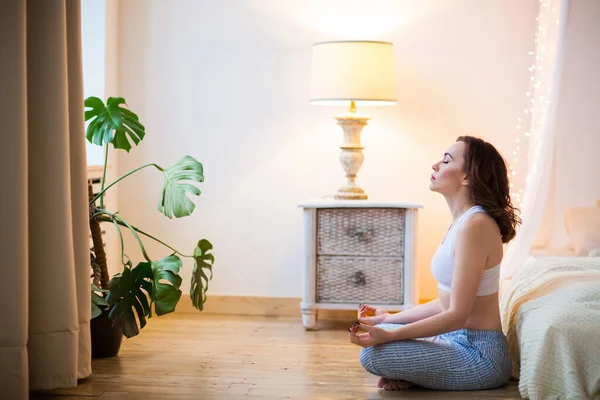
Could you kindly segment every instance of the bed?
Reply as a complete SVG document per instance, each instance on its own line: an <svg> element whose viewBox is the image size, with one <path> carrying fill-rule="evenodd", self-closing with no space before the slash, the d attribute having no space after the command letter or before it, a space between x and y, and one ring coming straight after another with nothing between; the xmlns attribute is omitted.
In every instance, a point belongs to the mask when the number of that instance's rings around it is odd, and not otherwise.
<svg viewBox="0 0 600 400"><path fill-rule="evenodd" d="M600 399L600 200L595 207L579 207L565 210L565 227L569 240L567 247L560 250L537 250L532 252L523 265L512 279L502 282L501 305L502 328L508 339L513 366L513 378L519 379L519 390L522 398L543 399Z"/></svg>

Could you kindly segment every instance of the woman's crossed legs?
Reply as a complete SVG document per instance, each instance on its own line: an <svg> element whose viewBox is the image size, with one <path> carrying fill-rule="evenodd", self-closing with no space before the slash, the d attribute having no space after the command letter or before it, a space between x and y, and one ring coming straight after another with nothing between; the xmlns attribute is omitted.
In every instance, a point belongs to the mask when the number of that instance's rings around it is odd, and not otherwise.
<svg viewBox="0 0 600 400"><path fill-rule="evenodd" d="M402 389L414 384L430 389L445 390L482 390L501 386L509 379L512 366L509 355L505 336L500 332L478 330L463 329L430 338L391 342L366 348L361 351L360 361L367 371L381 377L378 386L388 390ZM396 324L380 324L383 329L392 329L401 326Z"/></svg>

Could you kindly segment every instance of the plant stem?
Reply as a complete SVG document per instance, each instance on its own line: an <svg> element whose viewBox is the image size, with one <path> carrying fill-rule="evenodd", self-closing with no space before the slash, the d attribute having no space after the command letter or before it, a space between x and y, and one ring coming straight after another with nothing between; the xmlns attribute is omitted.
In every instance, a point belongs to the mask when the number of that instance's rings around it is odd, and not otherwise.
<svg viewBox="0 0 600 400"><path fill-rule="evenodd" d="M176 253L183 257L188 258L193 258L193 256L183 254L169 245L162 241L145 232L134 226L130 225L129 226L119 221L114 221L120 225L133 228L137 232L151 239L152 239L166 247L172 250ZM97 220L105 222L110 222L112 218L102 217L99 212ZM114 215L109 212L105 210L97 210L104 214L112 216Z"/></svg>
<svg viewBox="0 0 600 400"><path fill-rule="evenodd" d="M120 181L132 174L144 168L151 166L153 166L160 170L160 171L164 171L164 169L157 165L153 163L149 164L147 164L132 171L124 175L113 182L108 186L107 187L102 189L90 202L91 205L95 200L96 200L102 196L104 192Z"/></svg>
<svg viewBox="0 0 600 400"><path fill-rule="evenodd" d="M124 266L127 264L123 261L124 255L124 245L122 233L120 229L119 225L116 220L112 220L114 224L120 239L121 255L121 261Z"/></svg>
<svg viewBox="0 0 600 400"><path fill-rule="evenodd" d="M139 245L143 255L146 260L152 264L153 263L152 259L148 256L141 240L135 229L128 223L123 219L117 215L113 215L114 219L121 222L127 226L131 232L133 234Z"/></svg>
<svg viewBox="0 0 600 400"><path fill-rule="evenodd" d="M107 163L108 159L109 145L108 143L105 143L105 157L104 161L103 174L101 184L101 193L103 193L106 180ZM100 198L100 208L104 208L104 198L102 195ZM93 201L97 200L96 199L95 197Z"/></svg>
<svg viewBox="0 0 600 400"><path fill-rule="evenodd" d="M97 212L93 214L90 218L92 219L97 217L98 216L105 214L105 212ZM109 220L101 219L101 221L106 222L110 222ZM95 209L98 210L98 208Z"/></svg>

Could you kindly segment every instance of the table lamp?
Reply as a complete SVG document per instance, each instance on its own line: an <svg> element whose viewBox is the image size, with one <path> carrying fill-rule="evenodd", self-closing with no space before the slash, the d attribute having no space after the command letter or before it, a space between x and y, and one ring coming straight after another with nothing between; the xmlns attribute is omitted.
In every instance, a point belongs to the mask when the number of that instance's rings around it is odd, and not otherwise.
<svg viewBox="0 0 600 400"><path fill-rule="evenodd" d="M347 183L339 188L333 198L342 199L363 200L368 198L367 194L356 184L355 180L364 160L363 147L360 142L360 136L362 129L370 118L356 113L356 106L396 105L394 78L394 64L393 45L387 42L365 41L336 41L317 43L313 45L311 80L311 103L319 105L349 106L349 113L335 117L344 132L343 142L340 148L340 162L346 174Z"/></svg>

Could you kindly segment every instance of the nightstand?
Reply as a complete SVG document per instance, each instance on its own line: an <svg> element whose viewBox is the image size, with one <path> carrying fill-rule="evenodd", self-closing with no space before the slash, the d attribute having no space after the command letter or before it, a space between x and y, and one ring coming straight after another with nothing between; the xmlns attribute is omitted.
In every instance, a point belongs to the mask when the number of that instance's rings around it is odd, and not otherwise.
<svg viewBox="0 0 600 400"><path fill-rule="evenodd" d="M419 205L395 202L380 202L369 200L332 200L311 200L298 206L303 208L304 224L304 260L302 298L301 306L303 325L307 330L315 327L318 309L356 310L360 303L383 307L391 311L400 311L418 304L416 289L416 230Z"/></svg>

